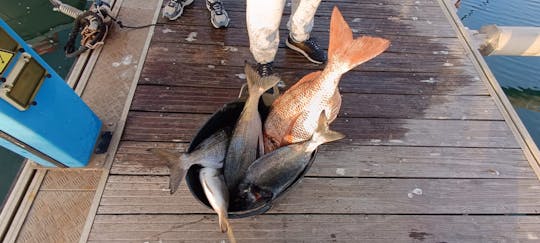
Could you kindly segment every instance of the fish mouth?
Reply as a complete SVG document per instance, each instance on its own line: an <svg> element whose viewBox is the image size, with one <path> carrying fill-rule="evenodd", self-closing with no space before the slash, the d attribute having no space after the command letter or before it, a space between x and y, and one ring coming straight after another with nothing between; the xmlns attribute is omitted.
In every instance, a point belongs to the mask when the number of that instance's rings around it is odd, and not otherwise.
<svg viewBox="0 0 540 243"><path fill-rule="evenodd" d="M274 198L274 194L270 191L263 189L256 185L250 183L249 185L244 184L239 186L239 188L243 188L239 192L232 194L237 196L231 201L234 203L230 203L229 208L230 211L241 211L253 209L261 206L270 202Z"/></svg>
<svg viewBox="0 0 540 243"><path fill-rule="evenodd" d="M264 201L266 202L272 199L273 199L274 194L270 191L263 189L257 186L252 184L249 188L250 188L250 194L253 198L253 201L256 202L260 202Z"/></svg>

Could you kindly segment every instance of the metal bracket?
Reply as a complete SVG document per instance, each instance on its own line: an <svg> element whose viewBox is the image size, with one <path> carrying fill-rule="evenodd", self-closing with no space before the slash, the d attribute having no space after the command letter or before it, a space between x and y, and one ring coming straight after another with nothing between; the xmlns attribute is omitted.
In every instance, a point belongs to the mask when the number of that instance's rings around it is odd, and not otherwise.
<svg viewBox="0 0 540 243"><path fill-rule="evenodd" d="M102 154L107 152L111 141L112 136L112 132L108 131L102 131L100 135L97 142L94 152L96 154Z"/></svg>

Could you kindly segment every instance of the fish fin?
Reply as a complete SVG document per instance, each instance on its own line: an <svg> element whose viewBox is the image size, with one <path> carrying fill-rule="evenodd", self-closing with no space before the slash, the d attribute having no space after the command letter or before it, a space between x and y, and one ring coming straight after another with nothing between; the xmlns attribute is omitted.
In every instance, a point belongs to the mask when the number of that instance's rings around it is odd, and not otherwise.
<svg viewBox="0 0 540 243"><path fill-rule="evenodd" d="M294 139L294 136L292 135L293 129L296 125L296 123L301 115L303 115L301 112L294 117L292 118L288 128L287 129L285 135L282 139L279 147L282 147L293 143Z"/></svg>
<svg viewBox="0 0 540 243"><path fill-rule="evenodd" d="M327 65L331 67L337 64L339 66L343 65L344 69L339 71L345 72L375 57L380 54L388 48L390 44L389 40L382 38L368 36L364 36L354 39L352 35L352 30L345 20L338 8L335 6L332 13L330 24L330 36L328 52L329 54L329 64L334 62L334 65Z"/></svg>
<svg viewBox="0 0 540 243"><path fill-rule="evenodd" d="M341 96L338 89L337 88L334 94L330 99L328 103L329 103L329 108L325 111L328 111L327 115L328 114L329 115L327 118L329 124L333 122L337 117L339 113L341 105L342 99L341 101Z"/></svg>
<svg viewBox="0 0 540 243"><path fill-rule="evenodd" d="M330 32L328 52L328 56L331 57L336 56L339 51L341 51L341 48L348 46L353 40L353 34L351 29L347 22L346 22L337 6L334 6L331 17L330 24Z"/></svg>
<svg viewBox="0 0 540 243"><path fill-rule="evenodd" d="M265 154L270 152L278 148L279 146L279 140L265 133L264 134L264 152Z"/></svg>
<svg viewBox="0 0 540 243"><path fill-rule="evenodd" d="M170 181L169 183L170 193L173 194L176 192L183 178L185 178L187 173L187 169L183 167L183 163L184 159L181 159L186 156L180 156L180 159L178 163L174 163L173 165L169 167L170 173Z"/></svg>
<svg viewBox="0 0 540 243"><path fill-rule="evenodd" d="M246 63L245 68L246 79L248 84L248 90L250 96L255 95L259 96L263 94L267 90L274 86L280 81L280 77L276 75L272 75L265 77L261 77L254 68L250 65Z"/></svg>
<svg viewBox="0 0 540 243"><path fill-rule="evenodd" d="M173 163L178 160L182 153L166 149L158 148L150 148L146 150L148 151L159 157L167 162L169 166L172 162Z"/></svg>
<svg viewBox="0 0 540 243"><path fill-rule="evenodd" d="M147 150L151 152L167 162L167 165L169 169L170 173L169 185L170 193L174 194L178 188L182 180L186 176L187 170L183 167L185 167L184 163L185 159L185 154L182 154L168 150L159 148L152 148Z"/></svg>
<svg viewBox="0 0 540 243"><path fill-rule="evenodd" d="M223 167L223 161L224 161L228 144L228 136L227 131L221 129L213 134L209 137L204 140L192 151L188 154L186 154L187 158L190 158L185 160L184 166L187 170L191 164L199 164L204 167L208 167L218 169Z"/></svg>
<svg viewBox="0 0 540 243"><path fill-rule="evenodd" d="M344 138L345 136L344 134L334 131L330 130L329 127L328 121L324 111L322 111L318 121L318 125L316 130L314 134L313 133L312 141L314 142L315 146L325 143L338 140Z"/></svg>
<svg viewBox="0 0 540 243"><path fill-rule="evenodd" d="M226 230L228 238L231 243L235 243L237 242L232 229L231 225L228 220L229 219L225 218L226 226L227 229ZM222 232L224 232L223 230L222 228Z"/></svg>
<svg viewBox="0 0 540 243"><path fill-rule="evenodd" d="M218 215L218 221L220 228L221 232L224 233L227 231L228 231L229 225L228 219L227 212L219 212Z"/></svg>

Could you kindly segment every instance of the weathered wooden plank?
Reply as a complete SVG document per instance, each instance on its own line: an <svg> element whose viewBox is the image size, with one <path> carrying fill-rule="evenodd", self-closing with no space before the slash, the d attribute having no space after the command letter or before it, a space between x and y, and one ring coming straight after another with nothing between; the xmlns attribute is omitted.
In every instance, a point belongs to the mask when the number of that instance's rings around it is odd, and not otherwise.
<svg viewBox="0 0 540 243"><path fill-rule="evenodd" d="M394 2L351 2L323 2L319 6L316 13L316 18L327 17L331 16L334 5L338 7L348 22L353 22L354 19L361 18L366 18L381 19L391 17L395 17L390 19L396 21L400 19L429 20L441 21L447 24L447 20L443 14L441 8L435 1L428 1L397 4ZM209 19L209 15L204 2L200 3L194 1L193 5L190 5L183 14L181 18L175 21L169 21L163 18L160 19L160 23L165 23L182 24L184 21L186 24L197 25L206 24L206 22L189 22L187 18L192 18L195 16L202 16ZM224 6L232 20L236 22L243 20L242 16L245 12L245 1L231 1L229 2L224 2ZM291 5L287 4L283 12L282 21L287 21L291 12ZM240 26L245 26L245 22L240 22Z"/></svg>
<svg viewBox="0 0 540 243"><path fill-rule="evenodd" d="M346 93L347 89L343 89L340 117L368 117L434 119L491 120L504 120L490 96L442 96L408 95L368 94L362 94ZM139 85L130 110L147 111L193 113L214 113L226 103L234 101L238 95L238 89L217 89L209 88L205 89L186 87Z"/></svg>
<svg viewBox="0 0 540 243"><path fill-rule="evenodd" d="M538 204L540 197L540 185L537 179L384 179L362 178L304 178L301 183L277 202L275 206L269 213L334 214L517 214L536 214L540 208ZM110 176L100 204L98 214L140 214L207 213L212 211L197 202L183 184L174 195L170 195L168 188L169 176Z"/></svg>
<svg viewBox="0 0 540 243"><path fill-rule="evenodd" d="M346 9L353 7L356 5L369 5L388 6L392 7L392 5L403 6L407 6L407 9L412 8L408 6L411 6L417 8L423 8L436 7L440 8L440 4L434 0L406 0L397 2L390 0L368 0L360 2L353 0L343 0L337 1L327 0L323 0L318 8L321 9L326 8L329 12L334 6L342 7ZM245 1L231 1L224 7L229 11L245 12ZM194 2L194 3L188 6L187 5L187 9L193 8L194 9L205 9L205 3ZM288 8L290 8L290 4L287 4L284 13L289 13ZM162 4L162 8L168 3L165 1ZM327 5L325 8L323 5Z"/></svg>
<svg viewBox="0 0 540 243"><path fill-rule="evenodd" d="M491 96L435 96L413 95L390 95L386 94L382 95L378 94L371 95L367 94L351 94L347 93L342 95L342 105L339 116L342 117L369 117L392 118L427 119L434 119L491 120L503 120L503 118L492 100Z"/></svg>
<svg viewBox="0 0 540 243"><path fill-rule="evenodd" d="M343 133L348 137L334 143L345 145L391 145L440 147L438 146L463 147L484 147L507 148L519 148L511 132L504 121L443 120L425 120L370 118L338 118L330 127ZM142 141L189 142L205 121L209 118L210 114L161 113L153 112L130 112L122 140Z"/></svg>
<svg viewBox="0 0 540 243"><path fill-rule="evenodd" d="M174 151L185 152L188 146L188 143L173 143L151 142L136 142L122 141L120 144L111 168L110 174L125 174L168 175L169 171L167 166L167 162L162 160L146 150L150 148L160 148Z"/></svg>
<svg viewBox="0 0 540 243"><path fill-rule="evenodd" d="M355 13L343 13L346 18L349 25L354 32L372 35L377 35L381 34L388 35L427 36L432 37L455 37L455 33L447 21L446 23L443 18L437 17L421 17L412 16L407 18L403 18L392 16L385 16L381 15L382 18L363 17L357 18L352 16L358 16L356 11ZM209 15L208 11L200 10L201 12L194 11L191 15L186 14L185 18L180 20L178 23L184 25L191 25L188 23L198 23L195 25L205 25L210 26L209 21ZM326 16L316 16L313 31L318 32L325 32L329 31L329 27L330 15ZM230 28L245 28L245 14L238 12L232 12L228 15L232 18ZM279 29L282 34L288 33L287 25L288 16L283 16Z"/></svg>
<svg viewBox="0 0 540 243"><path fill-rule="evenodd" d="M329 144L321 147L316 160L308 175L315 176L384 177L432 177L455 178L535 178L526 162L520 149L497 149L463 148L398 147L392 146L344 146L333 144ZM164 162L145 150L155 147L184 151L187 144L183 143L158 143L136 142L123 142L117 154L111 173L116 174L151 175L168 175L168 170Z"/></svg>
<svg viewBox="0 0 540 243"><path fill-rule="evenodd" d="M537 226L540 222L540 216L518 216L514 217L494 216L439 216L417 215L277 215L264 215L243 219L230 220L238 242L328 242L332 241L345 242L522 242L532 242L540 236ZM226 235L219 232L217 228L217 220L215 216L205 215L98 215L88 242L131 242L138 241L159 242L175 242L179 240L193 242L217 242L226 239Z"/></svg>
<svg viewBox="0 0 540 243"><path fill-rule="evenodd" d="M381 146L340 146L331 143L320 147L315 162L309 171L307 176L340 177L367 177L442 178L536 178L523 155L521 149L462 148ZM126 141L121 143L111 170L111 174L132 175L169 175L169 171L164 161L147 151L148 148L161 148L184 152L187 147L187 143L170 143L130 142Z"/></svg>
<svg viewBox="0 0 540 243"><path fill-rule="evenodd" d="M407 16L430 15L440 14L441 12L439 4L435 1L405 1L398 3L394 1L364 1L360 2L356 1L322 1L317 10L317 15L330 16L333 7L336 6L343 12L347 11L352 13L365 14L368 16L377 17L381 18L381 16L391 15L397 13ZM229 3L224 3L227 10L233 12L241 12L245 11L245 1L232 1ZM284 10L284 14L286 15L290 14L290 4L287 4ZM201 9L203 5L195 3L193 9ZM432 10L431 13L422 12L421 10ZM439 17L443 16L437 15Z"/></svg>
<svg viewBox="0 0 540 243"><path fill-rule="evenodd" d="M232 221L239 242L287 242L294 241L325 242L333 240L357 242L428 242L535 241L540 236L538 211L539 185L526 163L520 148L497 110L460 44L456 42L455 33L443 16L438 2L433 0L378 1L370 0L360 2L346 0L337 3L357 35L364 33L392 38L393 44L387 52L344 76L340 85L344 98L342 113L332 128L347 134L347 139L321 146L317 160L302 183L278 202L270 214ZM184 151L192 136L215 109L235 97L242 82L243 60L253 60L247 48L247 34L245 30L244 1L224 2L232 20L231 28L215 31L208 23L209 14L202 1L195 1L195 6L186 10L181 18L158 28L141 77L139 88L129 116L122 144L115 158L89 242L134 242L218 241L227 238L217 230L217 220L213 212L195 201L183 183L177 194L170 196L168 189L168 170L162 161L145 150L151 146ZM276 69L289 86L305 74L323 67L308 63L300 56L285 49L282 44L276 59ZM329 13L335 2L324 1L317 14L314 35L327 44ZM283 40L288 8L280 26ZM191 32L197 32L196 41L185 40ZM475 216L465 216L461 214L479 214ZM502 214L520 214L511 217Z"/></svg>
<svg viewBox="0 0 540 243"><path fill-rule="evenodd" d="M134 100L130 109L140 111L182 112L203 113L212 113L216 111L224 105L237 99L239 93L239 89L221 89L209 88L203 89L191 87L158 86L150 85L139 85L135 94Z"/></svg>
<svg viewBox="0 0 540 243"><path fill-rule="evenodd" d="M509 148L520 148L512 133L505 122L501 121L470 121L448 120L419 120L397 119L389 119L347 118L343 119L337 118L331 126L332 128L345 134L347 137L337 142L343 144L357 144L386 145L394 146L399 145L423 146L480 147Z"/></svg>
<svg viewBox="0 0 540 243"><path fill-rule="evenodd" d="M165 25L157 27L155 33L156 37L153 41L153 45L163 42L202 44L207 45L209 44L231 46L249 46L249 42L247 38L247 33L245 28L229 28L225 31L212 31L210 27L175 25ZM457 38L443 38L414 36L392 35L376 34L376 35L390 40L392 44L386 52L411 53L417 53L443 55L464 55L465 51ZM321 45L325 48L328 44L328 31L314 31L311 35L316 37ZM371 33L359 32L354 35L358 36ZM285 47L285 43L281 42L279 47ZM204 29L208 28L208 30L200 30ZM195 32L197 36L193 36Z"/></svg>
<svg viewBox="0 0 540 243"><path fill-rule="evenodd" d="M214 66L222 65L229 66L243 66L245 60L251 60L252 57L248 47L227 47L212 45L194 45L178 43L159 43L150 47L147 58L157 65L169 66L178 63L189 63L193 65ZM403 54L385 52L364 64L360 65L356 70L371 71L417 72L448 73L466 74L471 75L475 73L470 61L461 57L450 57L445 55ZM275 57L276 67L285 67L301 69L312 69L319 70L323 68L319 65L308 63L303 56L280 48ZM168 55L171 53L176 53L176 55Z"/></svg>
<svg viewBox="0 0 540 243"><path fill-rule="evenodd" d="M365 72L353 70L345 74L340 81L341 92L365 93L406 94L437 94L460 95L488 95L487 90L477 75L466 75L454 73L426 73L404 72ZM156 59L148 59L143 70L139 84L152 84L176 86L184 86L207 88L235 88L239 90L245 80L240 78L245 71L242 66L205 65L194 65L187 63L176 63L165 68L160 64L156 63ZM278 67L274 69L289 86L313 70L303 68L299 69L292 69L284 67Z"/></svg>
<svg viewBox="0 0 540 243"><path fill-rule="evenodd" d="M402 8L398 12L396 6L384 6L364 5L360 6L353 5L349 8L344 8L340 9L343 15L354 32L365 32L373 34L382 33L400 35L413 35L439 37L455 37L455 33L448 22L444 17L440 7L417 8ZM187 26L205 26L212 27L209 21L210 15L206 8L195 7L185 11L180 19L173 21L167 21L162 19L158 22L169 24L177 24ZM328 31L331 12L327 7L333 7L321 5L320 11L317 11L315 19L314 31ZM246 28L244 9L237 11L227 10L231 21L229 28ZM287 31L286 25L289 18L287 7L280 25L280 30Z"/></svg>
<svg viewBox="0 0 540 243"><path fill-rule="evenodd" d="M160 141L185 142L189 142L199 128L210 116L210 114L192 114L170 113L140 112L131 111L128 116L125 129L122 140Z"/></svg>

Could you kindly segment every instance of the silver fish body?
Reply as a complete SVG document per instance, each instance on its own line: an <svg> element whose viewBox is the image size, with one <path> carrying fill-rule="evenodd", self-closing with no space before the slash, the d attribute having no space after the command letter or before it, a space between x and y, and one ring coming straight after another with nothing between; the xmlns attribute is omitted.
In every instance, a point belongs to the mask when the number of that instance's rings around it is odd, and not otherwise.
<svg viewBox="0 0 540 243"><path fill-rule="evenodd" d="M218 169L222 168L230 138L228 133L224 130L220 130L213 134L200 143L191 153L181 153L159 148L150 149L148 150L157 155L168 162L170 173L170 182L169 186L172 194L176 191L180 183L185 176L188 170L192 165L197 164L205 167Z"/></svg>
<svg viewBox="0 0 540 243"><path fill-rule="evenodd" d="M246 64L245 71L248 85L249 95L232 134L224 165L224 174L226 183L230 191L235 191L238 184L244 176L246 170L253 161L264 152L262 130L262 124L258 108L259 100L262 94L276 84L280 80L278 76L260 77L254 69L250 65Z"/></svg>
<svg viewBox="0 0 540 243"><path fill-rule="evenodd" d="M323 111L320 115L317 128L311 139L304 142L288 145L280 148L257 159L248 169L245 177L240 186L240 197L245 198L248 202L253 203L263 200L273 199L293 183L304 169L309 162L313 152L321 144L337 140L345 137L341 133L329 130L328 124L325 113Z"/></svg>
<svg viewBox="0 0 540 243"><path fill-rule="evenodd" d="M298 144L293 144L277 149L270 153L265 155L257 160L249 167L245 178L239 187L244 190L250 186L255 188L248 189L254 193L261 194L252 196L250 200L257 201L259 197L270 199L273 198L293 183L309 162L312 154L313 153L306 150L307 143L302 143ZM272 194L263 194L270 192Z"/></svg>
<svg viewBox="0 0 540 243"><path fill-rule="evenodd" d="M218 215L218 220L221 232L223 233L227 232L228 235L231 242L235 242L235 240L228 218L229 193L224 181L223 175L219 169L211 168L202 168L199 173L199 179L205 194L211 206Z"/></svg>
<svg viewBox="0 0 540 243"><path fill-rule="evenodd" d="M214 210L218 214L219 220L220 228L224 233L227 229L227 211L229 202L229 198L228 189L225 184L223 176L218 169L212 168L202 168L199 173L199 178L205 194L210 204Z"/></svg>

